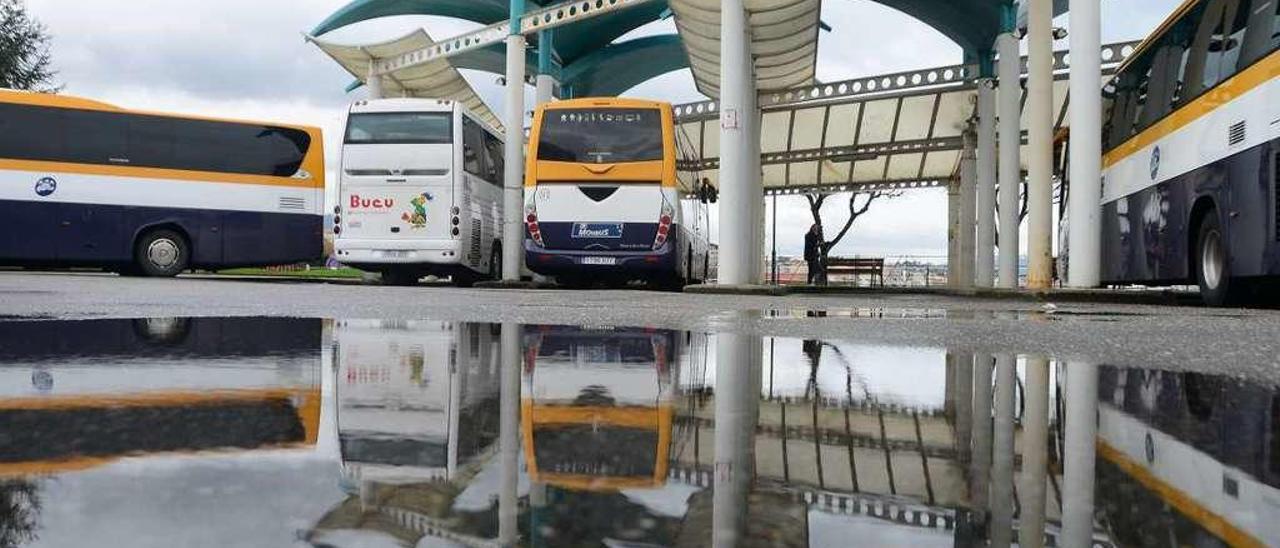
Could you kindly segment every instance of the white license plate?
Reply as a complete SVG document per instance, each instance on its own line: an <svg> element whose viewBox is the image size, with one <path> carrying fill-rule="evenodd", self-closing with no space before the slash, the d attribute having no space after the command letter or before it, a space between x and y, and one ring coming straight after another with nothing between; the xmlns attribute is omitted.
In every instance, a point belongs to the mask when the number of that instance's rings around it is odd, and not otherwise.
<svg viewBox="0 0 1280 548"><path fill-rule="evenodd" d="M405 258L409 256L409 252L401 250L384 250L379 253L381 257L388 258Z"/></svg>
<svg viewBox="0 0 1280 548"><path fill-rule="evenodd" d="M589 265L599 265L612 266L617 264L617 259L613 257L584 257L582 260L582 264Z"/></svg>

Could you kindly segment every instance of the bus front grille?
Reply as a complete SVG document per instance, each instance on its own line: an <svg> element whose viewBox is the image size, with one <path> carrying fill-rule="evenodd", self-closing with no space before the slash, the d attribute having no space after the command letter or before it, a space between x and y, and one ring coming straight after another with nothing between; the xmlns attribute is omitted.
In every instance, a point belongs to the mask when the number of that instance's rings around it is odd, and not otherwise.
<svg viewBox="0 0 1280 548"><path fill-rule="evenodd" d="M471 260L472 266L477 266L482 263L482 221L474 219L472 221L471 240L470 244L471 250Z"/></svg>

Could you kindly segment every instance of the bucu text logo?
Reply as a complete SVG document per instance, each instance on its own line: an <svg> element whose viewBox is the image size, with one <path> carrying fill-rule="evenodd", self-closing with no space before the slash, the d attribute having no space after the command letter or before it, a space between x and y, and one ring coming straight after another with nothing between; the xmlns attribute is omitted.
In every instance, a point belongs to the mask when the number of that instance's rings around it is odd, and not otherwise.
<svg viewBox="0 0 1280 548"><path fill-rule="evenodd" d="M365 198L353 193L350 197L348 206L350 210L365 209L389 209L394 207L394 199L390 198Z"/></svg>

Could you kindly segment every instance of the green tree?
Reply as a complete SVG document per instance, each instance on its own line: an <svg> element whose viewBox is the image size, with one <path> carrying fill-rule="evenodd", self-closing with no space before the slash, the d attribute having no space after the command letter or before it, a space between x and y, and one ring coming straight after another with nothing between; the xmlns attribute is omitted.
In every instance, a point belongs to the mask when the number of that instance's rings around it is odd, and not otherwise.
<svg viewBox="0 0 1280 548"><path fill-rule="evenodd" d="M22 0L0 0L0 88L6 88L47 92L56 92L59 88L52 83L56 73L51 69L50 38L44 25L27 14L26 7Z"/></svg>

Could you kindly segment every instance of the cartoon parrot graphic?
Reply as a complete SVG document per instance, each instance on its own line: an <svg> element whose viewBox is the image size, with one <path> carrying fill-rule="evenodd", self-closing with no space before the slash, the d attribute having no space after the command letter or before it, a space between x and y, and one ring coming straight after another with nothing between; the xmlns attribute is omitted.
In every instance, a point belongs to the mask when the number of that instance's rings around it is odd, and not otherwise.
<svg viewBox="0 0 1280 548"><path fill-rule="evenodd" d="M420 228L425 228L427 221L426 216L427 212L426 208L427 202L434 201L434 196L429 193L425 192L411 199L410 203L414 210L412 213L406 212L402 214L402 220L411 224L415 229Z"/></svg>

